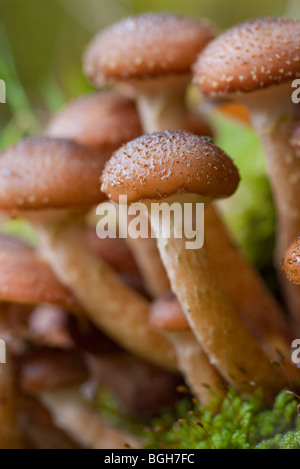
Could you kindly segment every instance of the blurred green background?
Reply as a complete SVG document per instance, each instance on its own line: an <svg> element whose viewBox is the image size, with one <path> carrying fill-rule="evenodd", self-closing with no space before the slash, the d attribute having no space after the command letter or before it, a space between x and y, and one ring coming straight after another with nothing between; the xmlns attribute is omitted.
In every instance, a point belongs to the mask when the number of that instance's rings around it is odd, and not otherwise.
<svg viewBox="0 0 300 469"><path fill-rule="evenodd" d="M210 19L222 30L246 19L269 15L300 18L300 0L82 0L0 0L0 78L6 81L7 89L7 104L0 104L0 149L26 135L40 133L51 114L57 111L66 101L90 90L90 86L82 75L81 60L83 50L94 34L105 26L131 14L148 11L172 11ZM265 173L263 154L259 142L250 128L240 123L226 119L216 114L213 118L218 131L217 141L236 161L241 171L243 182L237 194L231 201L226 210L227 218L237 238L251 261L263 271L269 267L273 247L275 219L270 190ZM1 229L20 230L11 224Z"/></svg>

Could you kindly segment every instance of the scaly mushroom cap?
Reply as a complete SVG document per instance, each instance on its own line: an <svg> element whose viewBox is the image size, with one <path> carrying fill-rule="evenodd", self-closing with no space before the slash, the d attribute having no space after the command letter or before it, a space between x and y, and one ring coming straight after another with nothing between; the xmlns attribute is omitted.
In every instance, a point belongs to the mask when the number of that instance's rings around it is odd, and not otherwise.
<svg viewBox="0 0 300 469"><path fill-rule="evenodd" d="M52 139L44 137L26 138L15 145L4 150L0 155L0 210L34 210L50 208L70 208L96 204L104 201L104 195L100 192L99 176L109 156L109 152L95 150L69 140L61 139Z"/></svg>
<svg viewBox="0 0 300 469"><path fill-rule="evenodd" d="M300 22L282 18L262 18L239 25L227 31L210 43L200 55L194 67L195 77L195 82L204 94L211 95L240 92L249 92L270 86L287 82L300 76Z"/></svg>
<svg viewBox="0 0 300 469"><path fill-rule="evenodd" d="M232 161L223 151L212 143L207 138L180 131L165 131L146 135L128 143L114 153L106 165L102 177L102 191L106 193L108 197L117 203L120 195L127 195L129 203L136 202L142 199L159 199L178 193L186 192L201 195L205 197L218 198L229 196L236 190L239 182L239 173Z"/></svg>
<svg viewBox="0 0 300 469"><path fill-rule="evenodd" d="M134 101L113 92L103 92L101 93L95 93L75 99L65 106L51 121L47 129L46 134L52 137L68 138L91 147L102 149L106 147L115 149L119 147L124 143L137 137L143 133L142 130L138 113Z"/></svg>
<svg viewBox="0 0 300 469"><path fill-rule="evenodd" d="M128 18L110 27L99 33L89 46L84 57L84 70L86 74L94 84L101 85L106 82L161 76L172 74L185 74L189 72L198 54L208 42L214 38L216 34L214 29L208 22L171 14L154 14L150 13Z"/></svg>
<svg viewBox="0 0 300 469"><path fill-rule="evenodd" d="M300 283L300 236L298 236L288 249L282 261L282 267L287 276L292 283L299 285Z"/></svg>
<svg viewBox="0 0 300 469"><path fill-rule="evenodd" d="M170 291L163 294L157 299L153 302L151 307L150 314L150 325L154 328L163 330L168 332L172 332L184 330L189 330L190 328L189 324L176 297L173 292Z"/></svg>
<svg viewBox="0 0 300 469"><path fill-rule="evenodd" d="M34 249L18 240L0 234L0 302L6 302L32 304L48 303L57 305L69 310L79 311L80 309L71 293L58 281L47 264L40 259Z"/></svg>

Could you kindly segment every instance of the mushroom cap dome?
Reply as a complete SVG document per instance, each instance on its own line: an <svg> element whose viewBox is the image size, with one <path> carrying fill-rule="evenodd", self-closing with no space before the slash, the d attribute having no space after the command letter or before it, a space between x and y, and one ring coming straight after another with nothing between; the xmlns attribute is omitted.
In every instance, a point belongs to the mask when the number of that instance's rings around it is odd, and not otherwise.
<svg viewBox="0 0 300 469"><path fill-rule="evenodd" d="M180 74L189 72L198 54L208 42L214 38L216 34L215 30L208 21L197 20L184 16L166 13L148 13L141 15L127 18L109 27L98 34L88 47L84 57L84 70L89 79L96 85L100 85L106 82L133 79L142 79L148 77L162 76L168 74Z"/></svg>
<svg viewBox="0 0 300 469"><path fill-rule="evenodd" d="M216 38L203 50L194 66L194 80L204 94L213 95L240 92L249 92L270 86L287 82L300 76L300 22L282 18L262 18L235 26Z"/></svg>
<svg viewBox="0 0 300 469"><path fill-rule="evenodd" d="M233 162L222 150L212 143L207 138L181 131L165 131L143 136L126 144L114 153L106 165L102 177L102 191L106 193L108 197L117 202L120 195L126 195L129 203L136 202L142 199L159 199L178 193L191 193L213 198L221 198L231 195L236 189L239 183L239 173Z"/></svg>

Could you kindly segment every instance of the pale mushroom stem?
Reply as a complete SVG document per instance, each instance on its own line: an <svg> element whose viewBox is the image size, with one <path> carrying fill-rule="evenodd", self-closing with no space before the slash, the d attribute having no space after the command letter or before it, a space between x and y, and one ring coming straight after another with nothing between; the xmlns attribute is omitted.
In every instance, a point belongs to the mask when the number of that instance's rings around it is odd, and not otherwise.
<svg viewBox="0 0 300 469"><path fill-rule="evenodd" d="M171 95L160 94L155 96L151 95L143 94L138 97L137 100L138 107L142 122L143 127L146 132L150 133L162 130L183 130L187 128L187 110L185 102L185 92Z"/></svg>
<svg viewBox="0 0 300 469"><path fill-rule="evenodd" d="M252 123L262 142L266 155L268 172L272 186L278 217L278 227L275 260L283 290L295 319L300 329L300 291L289 283L282 274L280 265L282 257L290 244L300 231L300 209L299 205L300 195L300 158L296 156L295 152L290 143L291 134L294 122L299 119L300 113L299 105L293 104L292 99L293 88L288 84L252 93L241 98L250 110Z"/></svg>
<svg viewBox="0 0 300 469"><path fill-rule="evenodd" d="M203 404L208 404L213 399L217 397L221 398L224 394L224 382L220 376L209 362L199 343L191 331L187 330L188 331L178 331L166 332L166 335L173 344L175 349L178 362L178 366L184 376L187 383L190 387L194 396Z"/></svg>
<svg viewBox="0 0 300 469"><path fill-rule="evenodd" d="M42 222L37 216L35 224L41 245L41 251L62 283L70 289L83 307L91 320L110 337L126 349L139 356L162 367L176 371L176 361L171 344L161 335L151 330L148 319L150 303L142 296L121 282L113 270L107 265L94 257L88 248L85 237L85 225L83 220L72 217L60 221Z"/></svg>
<svg viewBox="0 0 300 469"><path fill-rule="evenodd" d="M190 242L181 231L181 238L178 238L178 226L171 225L171 235L168 239L160 237L160 230L163 219L154 217L151 213L151 202L160 202L155 200L146 202L150 216L151 225L156 237L162 260L168 273L172 289L176 293L193 331L211 362L225 379L235 387L250 394L255 386L262 389L267 399L284 387L286 383L284 378L276 366L272 365L261 347L243 324L224 293L210 267L204 248L198 249L186 249L186 243ZM187 202L194 204L196 202L203 203L203 198L194 195L176 196L176 202L183 204ZM175 202L174 197L169 197L163 200L170 204Z"/></svg>
<svg viewBox="0 0 300 469"><path fill-rule="evenodd" d="M142 441L132 435L110 425L106 422L94 411L87 406L80 398L78 394L75 390L63 390L65 391L49 392L41 395L41 401L50 412L54 422L57 426L73 437L77 442L86 448L91 449L118 449L126 447L137 449L142 446Z"/></svg>
<svg viewBox="0 0 300 469"><path fill-rule="evenodd" d="M142 277L145 281L145 287L149 295L154 298L159 296L170 289L169 281L164 268L162 265L161 260L157 248L156 240L152 238L138 238L134 239L129 237L126 240L128 246L133 254L133 255L141 273Z"/></svg>
<svg viewBox="0 0 300 469"><path fill-rule="evenodd" d="M6 350L6 363L0 364L0 449L18 449L20 444L17 424L16 405L16 395L14 387L14 378L12 357L8 350Z"/></svg>

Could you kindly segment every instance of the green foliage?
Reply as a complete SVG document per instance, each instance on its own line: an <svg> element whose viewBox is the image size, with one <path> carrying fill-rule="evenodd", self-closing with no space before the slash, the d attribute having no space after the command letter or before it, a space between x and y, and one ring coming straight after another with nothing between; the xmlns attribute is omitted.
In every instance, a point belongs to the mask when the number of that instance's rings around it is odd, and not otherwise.
<svg viewBox="0 0 300 469"><path fill-rule="evenodd" d="M226 220L235 236L237 242L243 250L251 263L260 269L272 264L273 252L275 240L275 230L276 218L270 185L266 174L264 153L260 141L250 126L244 124L216 113L213 117L217 129L217 144L222 148L233 158L239 169L241 176L241 182L238 190L234 196L222 203Z"/></svg>
<svg viewBox="0 0 300 469"><path fill-rule="evenodd" d="M300 422L297 411L297 400L284 391L279 394L271 410L265 408L259 395L255 395L249 400L243 399L232 390L230 390L218 414L214 415L210 406L205 408L195 402L192 407L188 400L181 401L177 407L175 413L167 412L153 423L152 428L146 432L146 448L159 449L165 448L170 449L269 449L300 449Z"/></svg>
<svg viewBox="0 0 300 469"><path fill-rule="evenodd" d="M257 393L248 399L240 397L233 389L229 390L225 399L218 413L215 413L216 401L212 401L208 406L204 407L195 399L183 398L177 405L175 409L164 411L160 417L155 419L149 425L142 422L121 414L114 398L107 389L100 389L95 406L102 416L113 424L126 429L144 439L146 448L151 449L300 449L300 421L297 408L299 403L293 395L283 390L277 397L272 409L266 407L262 400L261 395Z"/></svg>

